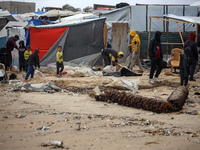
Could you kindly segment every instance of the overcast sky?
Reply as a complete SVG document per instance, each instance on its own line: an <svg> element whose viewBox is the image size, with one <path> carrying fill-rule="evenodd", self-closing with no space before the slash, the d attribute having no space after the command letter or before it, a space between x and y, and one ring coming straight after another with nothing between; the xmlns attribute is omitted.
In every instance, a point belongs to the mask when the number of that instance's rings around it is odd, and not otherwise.
<svg viewBox="0 0 200 150"><path fill-rule="evenodd" d="M0 0L1 1L18 1L31 2L35 2L36 4L36 11L39 7L41 9L43 7L61 7L66 4L68 4L76 8L80 8L82 9L88 6L94 7L93 6L93 4L101 4L112 5L116 5L118 3L122 2L126 2L130 4L131 5L135 5L135 3L144 4L190 4L198 0L125 0L127 1L119 0L100 0L102 1L96 0L61 0Z"/></svg>

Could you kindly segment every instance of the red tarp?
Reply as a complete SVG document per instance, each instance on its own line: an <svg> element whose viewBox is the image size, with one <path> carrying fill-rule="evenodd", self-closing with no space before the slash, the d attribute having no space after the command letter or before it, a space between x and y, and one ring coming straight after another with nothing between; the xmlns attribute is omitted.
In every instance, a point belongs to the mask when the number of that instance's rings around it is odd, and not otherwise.
<svg viewBox="0 0 200 150"><path fill-rule="evenodd" d="M32 50L33 53L35 49L39 49L39 59L41 59L46 53L49 49L59 38L65 31L68 27L51 28L41 29L40 29L33 27L29 27L30 33L30 43Z"/></svg>

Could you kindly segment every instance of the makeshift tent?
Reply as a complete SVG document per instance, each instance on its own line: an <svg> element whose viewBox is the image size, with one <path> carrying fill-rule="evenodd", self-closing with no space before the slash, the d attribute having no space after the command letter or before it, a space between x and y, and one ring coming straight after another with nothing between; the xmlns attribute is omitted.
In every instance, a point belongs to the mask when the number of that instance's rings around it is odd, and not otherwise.
<svg viewBox="0 0 200 150"><path fill-rule="evenodd" d="M143 5L145 6L129 6L114 10L107 13L102 13L102 17L107 17L106 21L108 25L109 28L111 24L112 26L112 22L126 22L128 21L130 25L130 30L141 31L148 31L149 23L149 16L158 16L168 14L173 14L181 16L192 16L197 17L198 13L198 7L196 6L169 6L165 5L161 6ZM167 27L165 20L161 23L156 20L154 20L151 27L152 31L166 31ZM182 31L192 31L196 30L191 26L193 25L186 24L188 25L183 26ZM173 32L177 32L176 24L170 26L170 31Z"/></svg>
<svg viewBox="0 0 200 150"><path fill-rule="evenodd" d="M2 28L10 21L18 21L14 18L13 17L7 10L3 11L2 10L1 8L0 11L0 32Z"/></svg>
<svg viewBox="0 0 200 150"><path fill-rule="evenodd" d="M95 52L98 56L100 52L103 44L103 27L105 20L105 18L101 18L97 19L93 19L74 24L60 24L31 27L29 27L30 35L30 44L33 50L37 48L40 50L39 56L41 65L48 65L48 64L56 62L57 45L58 46L62 46L63 48L63 58L66 62L80 58L90 55L95 54Z"/></svg>
<svg viewBox="0 0 200 150"><path fill-rule="evenodd" d="M180 44L184 45L184 42L181 32L179 25L181 22L181 24L185 24L196 25L195 30L196 28L196 35L198 34L198 30L200 23L200 17L184 16L179 16L172 14L166 14L166 15L159 17L154 16L150 16L149 25L149 36L148 41L150 41L151 25L152 19L159 21L167 21L165 22L175 23L177 26L180 36L182 43L168 43L168 32L170 31L169 28L170 24L168 23L167 30L167 39L166 43L161 43L164 44ZM167 57L168 59L168 48L166 52ZM197 36L196 38L196 43L197 41Z"/></svg>

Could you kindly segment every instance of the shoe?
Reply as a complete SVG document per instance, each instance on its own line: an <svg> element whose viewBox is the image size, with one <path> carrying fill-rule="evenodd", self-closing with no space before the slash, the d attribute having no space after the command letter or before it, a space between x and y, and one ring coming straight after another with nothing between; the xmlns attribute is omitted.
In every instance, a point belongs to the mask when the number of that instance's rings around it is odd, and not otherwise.
<svg viewBox="0 0 200 150"><path fill-rule="evenodd" d="M141 70L137 72L142 73L145 72Z"/></svg>
<svg viewBox="0 0 200 150"><path fill-rule="evenodd" d="M149 79L149 83L154 84L154 81L151 79Z"/></svg>
<svg viewBox="0 0 200 150"><path fill-rule="evenodd" d="M194 79L190 79L190 81L197 81Z"/></svg>
<svg viewBox="0 0 200 150"><path fill-rule="evenodd" d="M29 81L25 79L24 81L23 79L23 82L27 82Z"/></svg>
<svg viewBox="0 0 200 150"><path fill-rule="evenodd" d="M154 79L156 82L160 82L160 80L158 78L154 77Z"/></svg>

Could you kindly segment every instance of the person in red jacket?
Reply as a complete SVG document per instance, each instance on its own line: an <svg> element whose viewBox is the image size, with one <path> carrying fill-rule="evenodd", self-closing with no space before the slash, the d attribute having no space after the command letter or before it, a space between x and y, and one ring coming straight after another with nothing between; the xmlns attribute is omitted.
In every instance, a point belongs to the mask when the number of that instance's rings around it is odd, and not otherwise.
<svg viewBox="0 0 200 150"><path fill-rule="evenodd" d="M16 34L13 38L13 36L9 38L6 44L7 50L8 67L10 67L12 64L12 54L11 53L15 47L18 51L19 49L17 45L16 46L16 41L20 40L19 39L19 36L17 35Z"/></svg>

